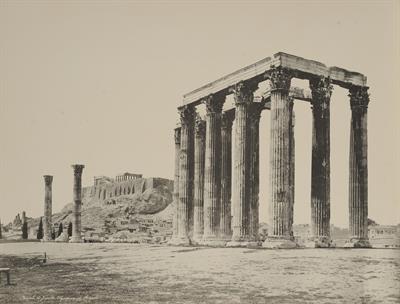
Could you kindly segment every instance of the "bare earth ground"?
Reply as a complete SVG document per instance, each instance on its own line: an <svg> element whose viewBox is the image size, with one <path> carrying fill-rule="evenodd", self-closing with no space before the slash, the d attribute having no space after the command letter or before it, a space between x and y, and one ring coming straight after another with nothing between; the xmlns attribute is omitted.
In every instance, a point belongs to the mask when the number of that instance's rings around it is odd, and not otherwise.
<svg viewBox="0 0 400 304"><path fill-rule="evenodd" d="M284 303L400 303L400 250L368 249L319 249L273 250L222 248L187 248L132 244L74 244L52 243L0 243L0 267L11 267L12 286L6 286L4 274L0 286L0 304L26 303ZM44 265L42 261L44 251L50 259Z"/></svg>

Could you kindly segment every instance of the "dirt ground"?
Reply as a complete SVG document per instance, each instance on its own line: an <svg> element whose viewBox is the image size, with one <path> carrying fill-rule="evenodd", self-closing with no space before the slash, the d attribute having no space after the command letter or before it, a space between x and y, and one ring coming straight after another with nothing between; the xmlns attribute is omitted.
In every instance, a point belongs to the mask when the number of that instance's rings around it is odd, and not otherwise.
<svg viewBox="0 0 400 304"><path fill-rule="evenodd" d="M325 249L271 250L227 248L185 248L148 245L126 244L71 244L49 243L9 243L0 245L0 267L10 267L12 284L7 287L4 273L0 287L0 304L26 303L239 303L400 303L400 250L365 250ZM45 264L43 260L45 251L48 258Z"/></svg>

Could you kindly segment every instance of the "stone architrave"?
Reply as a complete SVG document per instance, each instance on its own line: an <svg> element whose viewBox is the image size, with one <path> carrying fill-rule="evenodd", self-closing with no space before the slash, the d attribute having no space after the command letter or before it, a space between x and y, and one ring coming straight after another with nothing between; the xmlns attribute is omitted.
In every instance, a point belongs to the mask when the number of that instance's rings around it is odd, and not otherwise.
<svg viewBox="0 0 400 304"><path fill-rule="evenodd" d="M53 176L47 175L44 176L45 186L45 193L44 206L43 227L43 241L51 241L52 239L52 186Z"/></svg>
<svg viewBox="0 0 400 304"><path fill-rule="evenodd" d="M310 86L312 93L312 101L311 99L313 120L312 127L312 159L311 182L311 230L312 236L308 246L322 248L330 247L332 243L330 236L330 100L332 92L332 86L329 78L317 77L310 80Z"/></svg>
<svg viewBox="0 0 400 304"><path fill-rule="evenodd" d="M206 122L198 115L195 122L195 144L194 167L194 205L193 228L193 243L199 243L202 241L204 229L204 177L205 155L205 136Z"/></svg>
<svg viewBox="0 0 400 304"><path fill-rule="evenodd" d="M221 192L221 120L222 108L225 101L225 95L210 95L204 99L204 103L206 106L206 127L205 150L204 188L204 231L202 243L205 245L216 246L225 245L226 241L220 237L220 230Z"/></svg>
<svg viewBox="0 0 400 304"><path fill-rule="evenodd" d="M294 240L292 228L292 222L290 218L291 212L291 192L290 185L292 173L291 172L292 166L290 165L291 159L290 153L291 131L292 108L289 92L292 75L289 70L279 67L277 67L268 72L267 76L270 80L271 96L271 114L270 177L271 188L270 193L270 227L268 231L268 236L262 247L273 248L293 248L297 246Z"/></svg>
<svg viewBox="0 0 400 304"><path fill-rule="evenodd" d="M81 210L82 200L81 202L82 194L82 181L81 181L84 165L74 164L76 165L72 165L74 172L73 198L74 202L73 207L72 236L70 242L75 243L79 243L83 242L82 238L81 221Z"/></svg>
<svg viewBox="0 0 400 304"><path fill-rule="evenodd" d="M349 221L350 239L344 247L367 248L371 247L368 237L368 162L367 157L368 153L367 128L367 112L369 100L368 87L352 86L349 91L351 110L350 147L349 170Z"/></svg>

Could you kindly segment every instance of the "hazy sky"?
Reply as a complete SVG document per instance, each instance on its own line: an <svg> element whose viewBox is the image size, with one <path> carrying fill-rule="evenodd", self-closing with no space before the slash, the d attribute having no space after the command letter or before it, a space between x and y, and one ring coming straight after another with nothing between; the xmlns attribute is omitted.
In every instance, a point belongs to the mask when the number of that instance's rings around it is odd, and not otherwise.
<svg viewBox="0 0 400 304"><path fill-rule="evenodd" d="M395 121L399 114L398 73L395 68L399 63L399 1L324 1L312 2L288 1L199 2L99 1L0 1L0 140L0 218L3 223L10 221L17 213L26 210L28 216L40 216L43 212L44 188L43 174L54 175L53 190L53 211L57 212L72 199L73 163L84 163L83 185L91 185L96 174L112 176L125 171L173 179L174 155L173 129L177 119L176 107L181 103L183 94L226 74L280 51L320 61L329 66L337 66L363 73L368 77L371 99L368 113L369 151L369 215L378 222L392 224L400 222L399 189L399 123ZM349 99L345 90L335 87L331 104L331 222L341 226L348 226L348 168L350 112ZM310 222L311 112L309 104L300 101L295 104L296 120L296 184L295 223ZM269 139L269 113L264 111L261 122L261 155L260 216L263 221L267 220Z"/></svg>

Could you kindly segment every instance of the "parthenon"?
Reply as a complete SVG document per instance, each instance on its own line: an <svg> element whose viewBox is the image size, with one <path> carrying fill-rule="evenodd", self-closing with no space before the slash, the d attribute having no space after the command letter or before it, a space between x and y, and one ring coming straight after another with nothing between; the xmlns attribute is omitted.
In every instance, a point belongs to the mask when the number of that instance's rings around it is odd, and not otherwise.
<svg viewBox="0 0 400 304"><path fill-rule="evenodd" d="M295 159L294 116L293 105L296 100L310 101L312 112L311 226L312 232L311 247L331 247L330 228L330 102L333 84L348 90L351 110L349 160L349 214L350 238L345 247L369 247L367 223L368 219L367 119L367 109L369 101L368 88L365 75L336 67L329 67L319 62L280 52L230 74L184 95L183 104L179 107L180 125L175 130L175 168L174 193L175 203L173 233L170 243L174 245L199 244L203 245L241 247L258 245L259 205L259 188L265 186L259 184L259 123L262 110L270 110L270 191L269 204L270 216L268 236L261 246L268 248L297 248L292 232L294 203L294 169ZM308 80L311 94L304 90L290 85L293 78ZM253 95L262 81L268 81L270 87L260 100ZM234 99L234 108L223 110L226 97L231 94ZM198 114L196 108L203 103L206 108L205 120ZM235 144L232 148L232 135Z"/></svg>

